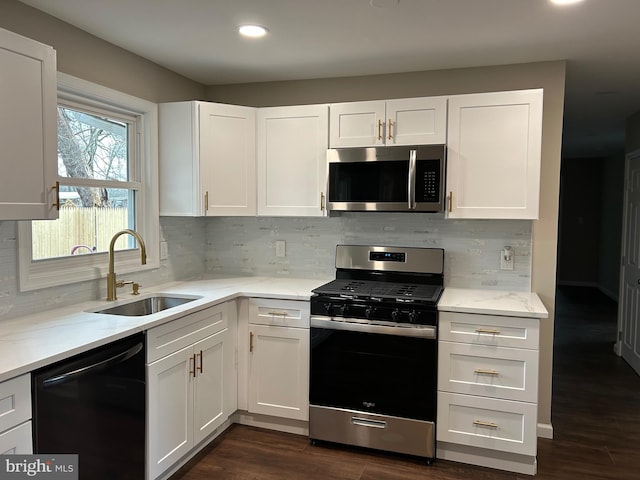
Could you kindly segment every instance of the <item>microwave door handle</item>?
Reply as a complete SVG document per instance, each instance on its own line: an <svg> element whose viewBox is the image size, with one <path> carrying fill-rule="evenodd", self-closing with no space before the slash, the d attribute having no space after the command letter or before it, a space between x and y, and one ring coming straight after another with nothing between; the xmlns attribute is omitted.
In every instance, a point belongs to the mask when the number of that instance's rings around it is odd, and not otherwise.
<svg viewBox="0 0 640 480"><path fill-rule="evenodd" d="M416 207L415 194L416 163L416 159L417 151L413 148L410 152L409 161L408 184L408 208L413 211Z"/></svg>

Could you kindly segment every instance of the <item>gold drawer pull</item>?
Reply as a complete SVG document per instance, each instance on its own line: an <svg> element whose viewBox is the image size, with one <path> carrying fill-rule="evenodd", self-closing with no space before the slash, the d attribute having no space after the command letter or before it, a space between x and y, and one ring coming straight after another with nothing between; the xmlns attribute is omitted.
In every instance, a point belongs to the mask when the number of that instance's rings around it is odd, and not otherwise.
<svg viewBox="0 0 640 480"><path fill-rule="evenodd" d="M480 369L479 368L474 370L474 372L477 374L489 375L498 376L499 374L499 372L494 370Z"/></svg>
<svg viewBox="0 0 640 480"><path fill-rule="evenodd" d="M479 333L489 334L500 335L501 333L502 332L498 329L477 328L476 328L476 332Z"/></svg>
<svg viewBox="0 0 640 480"><path fill-rule="evenodd" d="M495 423L491 422L486 422L479 420L475 420L474 422L473 420L473 425L477 426L490 428L497 429L498 427L499 426Z"/></svg>
<svg viewBox="0 0 640 480"><path fill-rule="evenodd" d="M269 315L274 316L279 316L284 317L288 316L288 313L286 312L268 312Z"/></svg>

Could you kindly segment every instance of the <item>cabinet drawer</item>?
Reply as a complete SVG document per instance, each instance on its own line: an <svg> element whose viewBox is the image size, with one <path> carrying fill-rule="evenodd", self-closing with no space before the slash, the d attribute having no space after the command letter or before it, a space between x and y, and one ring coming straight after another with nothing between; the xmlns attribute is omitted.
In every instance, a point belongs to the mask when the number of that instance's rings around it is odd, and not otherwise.
<svg viewBox="0 0 640 480"><path fill-rule="evenodd" d="M227 327L228 321L227 311L234 302L229 302L193 313L154 328L149 329L147 333L147 362L150 363L167 355L177 351L218 332Z"/></svg>
<svg viewBox="0 0 640 480"><path fill-rule="evenodd" d="M31 388L30 375L26 374L0 383L0 433L28 420L32 417L31 402Z"/></svg>
<svg viewBox="0 0 640 480"><path fill-rule="evenodd" d="M310 309L309 302L303 301L251 298L249 306L249 321L253 324L290 327L305 328L309 328L309 315Z"/></svg>
<svg viewBox="0 0 640 480"><path fill-rule="evenodd" d="M530 318L446 312L439 312L439 339L448 341L531 349L539 349L539 319Z"/></svg>
<svg viewBox="0 0 640 480"><path fill-rule="evenodd" d="M475 447L484 448L525 455L535 455L537 448L536 428L537 416L537 404L495 399L466 395L438 392L437 440Z"/></svg>
<svg viewBox="0 0 640 480"><path fill-rule="evenodd" d="M536 403L537 399L538 375L538 350L531 350L445 342L441 341L439 345L438 360L438 390L452 392Z"/></svg>

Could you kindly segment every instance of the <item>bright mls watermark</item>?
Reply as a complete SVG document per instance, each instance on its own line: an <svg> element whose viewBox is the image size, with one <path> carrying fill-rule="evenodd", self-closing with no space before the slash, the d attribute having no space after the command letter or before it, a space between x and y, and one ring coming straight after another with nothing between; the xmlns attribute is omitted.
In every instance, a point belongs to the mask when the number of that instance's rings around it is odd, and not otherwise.
<svg viewBox="0 0 640 480"><path fill-rule="evenodd" d="M37 455L0 455L0 480L44 479L51 480L78 480L78 454L53 454L49 455L41 454Z"/></svg>

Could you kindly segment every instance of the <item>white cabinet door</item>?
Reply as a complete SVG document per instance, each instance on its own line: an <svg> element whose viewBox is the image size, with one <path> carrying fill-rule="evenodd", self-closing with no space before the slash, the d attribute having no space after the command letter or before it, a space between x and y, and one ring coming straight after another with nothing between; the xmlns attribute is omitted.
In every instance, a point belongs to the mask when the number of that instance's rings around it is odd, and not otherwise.
<svg viewBox="0 0 640 480"><path fill-rule="evenodd" d="M215 104L199 102L200 134L200 161L202 176L202 187L205 203L205 215L241 216L256 215L256 169L255 130L255 108L231 105Z"/></svg>
<svg viewBox="0 0 640 480"><path fill-rule="evenodd" d="M196 364L196 375L194 385L194 445L198 444L222 425L235 410L234 403L237 393L236 382L231 378L236 376L235 363L235 348L229 330L226 329L193 345Z"/></svg>
<svg viewBox="0 0 640 480"><path fill-rule="evenodd" d="M446 131L447 97L425 97L391 100L386 101L386 145L409 145L446 144Z"/></svg>
<svg viewBox="0 0 640 480"><path fill-rule="evenodd" d="M33 454L32 429L32 421L28 421L24 423L0 434L0 455L23 454Z"/></svg>
<svg viewBox="0 0 640 480"><path fill-rule="evenodd" d="M203 102L176 102L159 104L159 130L160 214L172 216L256 215L255 128L255 108Z"/></svg>
<svg viewBox="0 0 640 480"><path fill-rule="evenodd" d="M250 345L248 407L250 412L308 421L309 345L309 329L292 328L250 324Z"/></svg>
<svg viewBox="0 0 640 480"><path fill-rule="evenodd" d="M442 144L446 142L447 97L418 97L383 101L355 102L332 104L330 108L330 147L365 147L376 146Z"/></svg>
<svg viewBox="0 0 640 480"><path fill-rule="evenodd" d="M0 28L0 68L1 74L0 103L0 128L1 162L6 172L11 172L0 177L0 220L19 219L58 219L58 210L53 205L56 201L56 192L53 186L57 176L57 121L56 53L53 48Z"/></svg>
<svg viewBox="0 0 640 480"><path fill-rule="evenodd" d="M147 411L148 423L148 479L155 479L184 455L189 452L193 444L193 392L192 388L193 374L193 347L187 347L148 365L147 370L148 407Z"/></svg>
<svg viewBox="0 0 640 480"><path fill-rule="evenodd" d="M326 183L326 151L328 147L328 105L310 105L304 106L262 108L258 110L258 125L257 129L258 145L257 150L258 190L258 215L273 216L321 216L325 215L324 202L324 191Z"/></svg>
<svg viewBox="0 0 640 480"><path fill-rule="evenodd" d="M386 132L384 123L386 118L384 101L369 101L365 102L352 102L332 104L330 108L330 139L329 143L331 148L346 147L363 147L384 145Z"/></svg>
<svg viewBox="0 0 640 480"><path fill-rule="evenodd" d="M447 183L450 205L448 218L479 218L538 219L541 152L543 89L506 92L498 92L453 96L449 98L447 173Z"/></svg>

